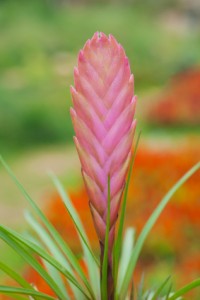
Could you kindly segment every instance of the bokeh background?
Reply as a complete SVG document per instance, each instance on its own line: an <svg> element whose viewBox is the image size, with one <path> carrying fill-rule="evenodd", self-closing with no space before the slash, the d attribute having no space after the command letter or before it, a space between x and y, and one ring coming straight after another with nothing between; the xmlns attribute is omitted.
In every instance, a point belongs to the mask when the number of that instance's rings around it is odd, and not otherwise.
<svg viewBox="0 0 200 300"><path fill-rule="evenodd" d="M72 140L73 132L69 111L71 103L69 87L73 82L73 70L79 50L95 31L102 31L107 34L112 33L124 47L131 64L135 79L135 91L138 96L137 116L138 128L142 130L142 136L131 181L126 222L128 226L135 226L138 233L155 206L171 186L194 164L199 160L200 152L200 2L196 0L70 0L36 0L32 1L18 0L0 0L0 152L12 168L17 176L34 199L43 209L75 250L80 251L79 243L75 242L69 217L63 213L63 207L47 174L47 170L53 170L63 181L79 211L86 228L91 228L91 221L87 204L87 200L80 173L80 167ZM199 171L178 191L156 225L145 246L135 277L136 282L140 279L141 273L145 273L145 287L150 287L171 274L175 288L200 276L200 192L199 188L200 176ZM4 170L0 165L0 222L22 231L27 230L23 215L24 210L30 208ZM8 261L39 286L44 287L37 275L31 270L10 250L0 242L0 258ZM94 247L98 247L95 232L88 230ZM192 297L199 300L200 292L196 291ZM4 281L5 277L0 273L0 279Z"/></svg>

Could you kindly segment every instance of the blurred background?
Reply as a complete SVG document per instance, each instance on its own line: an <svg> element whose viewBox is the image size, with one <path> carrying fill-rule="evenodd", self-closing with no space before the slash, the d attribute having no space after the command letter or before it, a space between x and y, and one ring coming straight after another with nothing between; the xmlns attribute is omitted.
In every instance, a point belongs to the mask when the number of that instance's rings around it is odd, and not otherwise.
<svg viewBox="0 0 200 300"><path fill-rule="evenodd" d="M87 197L84 190L80 172L80 167L72 140L73 132L69 111L71 104L69 88L73 81L73 72L78 52L88 38L91 38L95 31L102 31L107 34L112 33L125 49L135 77L135 91L138 96L137 116L138 128L142 130L142 136L133 172L128 204L127 225L135 226L138 233L155 206L171 186L200 158L200 2L196 0L68 0L36 0L32 1L18 0L0 0L0 152L33 198L43 209L75 250L79 251L79 244L75 242L73 236L67 234L71 229L71 224L67 214L60 217L63 207L47 174L47 170L52 170L61 178L70 194L87 228L90 228L91 221L87 204ZM148 288L171 274L175 287L179 287L190 280L200 277L200 194L199 187L200 173L198 172L178 191L156 225L146 244L134 280L139 280L141 273L145 272L145 284ZM4 169L0 166L0 222L18 229L27 230L23 215L24 209L30 209ZM8 261L17 267L40 286L40 278L1 243L0 258ZM89 230L94 247L98 247L95 233ZM196 290L196 299L200 298L200 292Z"/></svg>

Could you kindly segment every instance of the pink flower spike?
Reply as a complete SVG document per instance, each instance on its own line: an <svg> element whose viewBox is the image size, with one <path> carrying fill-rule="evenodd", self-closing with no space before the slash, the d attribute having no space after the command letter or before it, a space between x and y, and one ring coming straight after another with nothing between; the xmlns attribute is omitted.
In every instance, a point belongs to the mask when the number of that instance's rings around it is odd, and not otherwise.
<svg viewBox="0 0 200 300"><path fill-rule="evenodd" d="M123 48L112 35L107 36L103 33L96 32L90 41L88 40L83 48L79 53L78 60L78 67L74 70L75 84L75 88L71 88L74 107L71 111L72 120L76 136L75 141L82 167L82 173L88 194L90 207L92 214L96 230L101 246L104 246L106 226L107 202L107 189L108 175L110 175L111 189L111 216L109 242L109 255L111 256L114 238L114 231L126 178L131 152L132 143L136 124L134 119L136 99L134 95L134 81L130 69L130 65Z"/></svg>

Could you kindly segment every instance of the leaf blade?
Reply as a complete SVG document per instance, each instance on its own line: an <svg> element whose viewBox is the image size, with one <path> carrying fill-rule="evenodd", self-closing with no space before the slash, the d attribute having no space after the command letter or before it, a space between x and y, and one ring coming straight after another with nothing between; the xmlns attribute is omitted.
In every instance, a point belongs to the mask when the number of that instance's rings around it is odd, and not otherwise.
<svg viewBox="0 0 200 300"><path fill-rule="evenodd" d="M200 278L196 280L195 280L188 284L183 287L177 291L173 293L174 294L167 299L171 300L175 300L177 299L186 293L190 291L195 288L200 287Z"/></svg>
<svg viewBox="0 0 200 300"><path fill-rule="evenodd" d="M162 284L161 282L161 284L157 289L154 295L153 296L152 300L157 300L158 296L160 296L160 294L163 290L165 286L166 286L169 281L169 280L171 277L170 275L169 278L168 276Z"/></svg>
<svg viewBox="0 0 200 300"><path fill-rule="evenodd" d="M66 193L64 188L62 184L58 178L52 173L50 173L50 176L59 193L68 212L70 216L73 221L78 233L79 237L83 250L86 262L87 262L88 269L91 283L96 297L97 299L99 296L99 292L100 288L99 283L99 271L98 273L99 262L95 256L90 246L89 240L87 236L82 223L77 212Z"/></svg>
<svg viewBox="0 0 200 300"><path fill-rule="evenodd" d="M52 300L56 300L56 298L49 296L43 293L39 292L35 290L21 288L11 287L0 285L0 292L3 294L20 294L32 296L36 296L42 298L40 299Z"/></svg>
<svg viewBox="0 0 200 300"><path fill-rule="evenodd" d="M184 174L162 199L148 220L145 225L138 239L137 240L131 259L130 264L125 276L122 286L120 290L120 297L125 298L125 296L127 292L129 283L131 279L136 263L143 245L146 238L156 221L167 204L171 198L181 185L182 186L200 167L200 162L197 163L197 164L192 167L189 171Z"/></svg>
<svg viewBox="0 0 200 300"><path fill-rule="evenodd" d="M122 205L119 222L119 227L117 237L118 235L118 237L114 246L114 259L113 270L114 284L115 286L116 287L118 274L118 270L119 262L122 246L122 239L123 231L125 216L127 200L129 186L132 172L138 147L141 134L141 131L140 131L137 138L136 143L133 154L131 158L127 180L125 187L124 195ZM118 297L116 293L115 298L117 298ZM115 288L115 292L116 291L118 290Z"/></svg>
<svg viewBox="0 0 200 300"><path fill-rule="evenodd" d="M32 257L30 253L21 246L10 237L9 234L5 233L0 226L0 238L16 251L23 259L35 269L46 282L54 292L59 298L59 299L63 299L65 297L64 296L57 285L52 279L49 275L42 267L35 258Z"/></svg>
<svg viewBox="0 0 200 300"><path fill-rule="evenodd" d="M12 248L17 249L20 247L22 252L27 252L30 255L27 251L24 250L22 246L21 245L21 248L19 243L23 244L23 245L31 250L37 254L42 258L44 259L53 266L65 276L66 276L68 280L69 280L76 285L86 298L89 299L88 296L82 287L70 273L52 257L41 248L37 245L26 239L19 234L10 229L8 229L4 226L0 225L0 237L5 240L8 240L10 235L11 236L11 240L10 244L14 244L12 243L15 242L15 247ZM52 282L50 286L52 287L53 284L52 279L47 276L50 282L51 281ZM29 256L29 261L33 262L33 258ZM39 264L38 269L42 273L40 266L41 267ZM62 294L62 298L65 299ZM4 232L6 234L1 234ZM20 254L20 251L17 252ZM18 243L14 241L18 241ZM38 264L36 260L37 266ZM34 264L32 265L35 265L35 261Z"/></svg>
<svg viewBox="0 0 200 300"><path fill-rule="evenodd" d="M0 160L2 164L12 179L24 196L26 200L27 200L48 230L62 251L64 255L66 255L67 258L70 263L76 271L84 283L88 290L91 295L93 295L93 292L89 282L83 271L80 266L78 261L77 258L58 232L57 231L49 221L40 209L32 199L27 192L23 186L18 180L14 174L11 169L2 157L3 156L0 156Z"/></svg>
<svg viewBox="0 0 200 300"><path fill-rule="evenodd" d="M30 225L37 234L41 240L42 242L47 248L53 257L61 264L74 276L74 273L67 260L56 245L48 233L42 225L38 223L31 213L27 212L25 214L26 219ZM65 293L68 298L69 296L64 286L63 280L59 274L57 274L57 282L59 282L60 286ZM78 289L70 282L69 281L70 286L74 293L77 299L80 298L80 294Z"/></svg>

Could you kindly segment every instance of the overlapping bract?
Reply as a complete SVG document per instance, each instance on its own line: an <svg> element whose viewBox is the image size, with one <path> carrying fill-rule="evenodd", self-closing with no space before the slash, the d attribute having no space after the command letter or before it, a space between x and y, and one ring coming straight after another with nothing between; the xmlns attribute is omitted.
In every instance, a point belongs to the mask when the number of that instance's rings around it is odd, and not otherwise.
<svg viewBox="0 0 200 300"><path fill-rule="evenodd" d="M81 163L82 167L82 172L89 198L90 206L95 226L100 242L104 244L106 225L107 205L108 175L110 175L111 205L110 227L109 238L109 246L112 248L114 236L115 223L117 219L119 207L131 154L131 147L136 124L134 117L136 98L134 95L134 84L128 60L122 47L111 35L107 36L102 33L95 33L91 40L87 41L82 51L80 51L78 59L78 66L74 71L75 88L71 87L71 92L74 106L71 110L71 114L76 136L74 139Z"/></svg>

